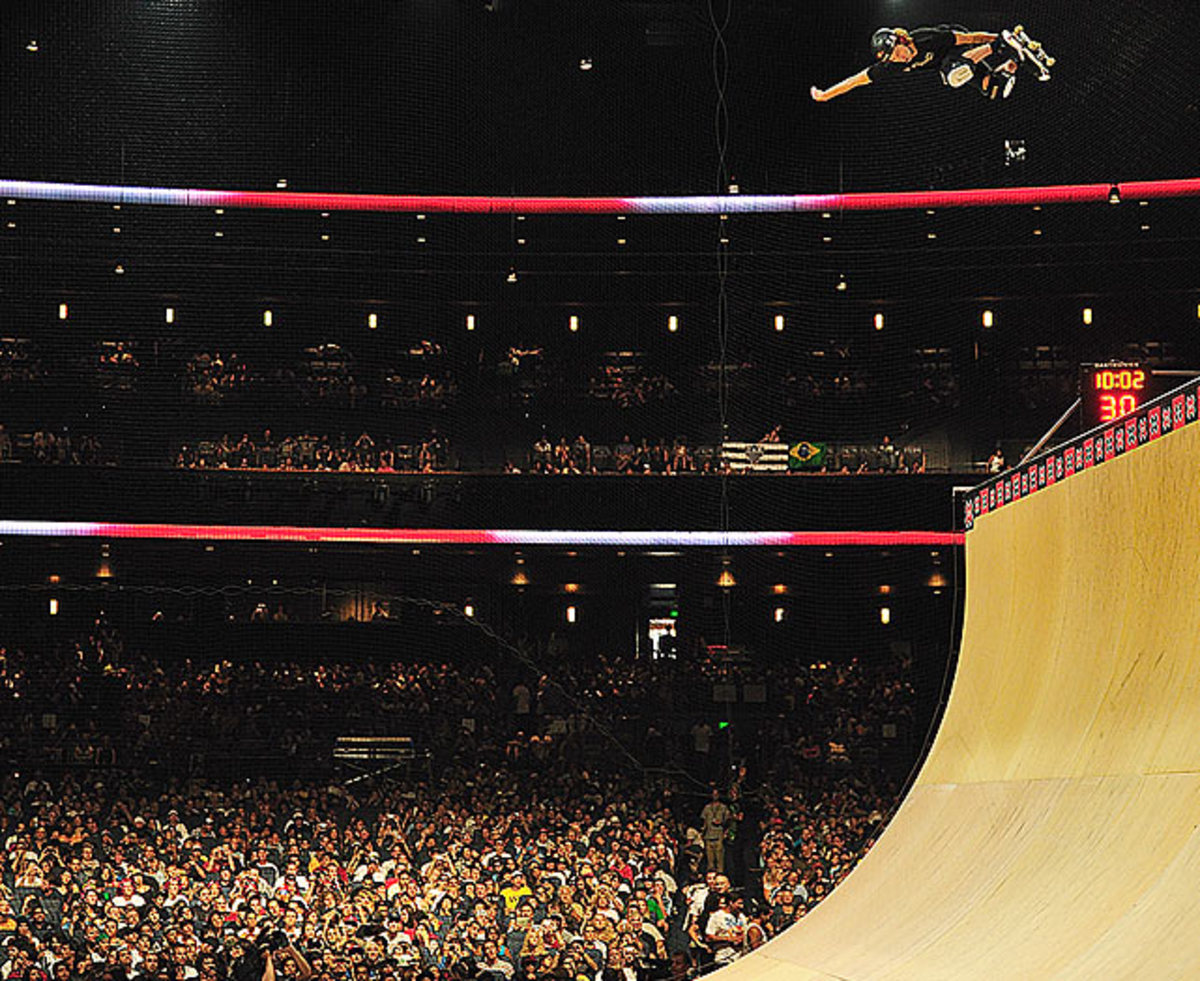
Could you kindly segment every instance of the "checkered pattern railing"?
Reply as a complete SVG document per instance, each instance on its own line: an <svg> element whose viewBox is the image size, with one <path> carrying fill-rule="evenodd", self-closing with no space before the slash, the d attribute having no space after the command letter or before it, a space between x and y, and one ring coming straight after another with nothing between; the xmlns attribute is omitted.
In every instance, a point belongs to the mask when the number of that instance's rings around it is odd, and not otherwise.
<svg viewBox="0 0 1200 981"><path fill-rule="evenodd" d="M1019 468L1010 470L989 480L968 493L964 507L964 528L971 530L977 517L1010 504L1083 471L1102 464L1172 431L1197 421L1200 402L1200 382L1193 380L1147 403L1129 415L1084 434L1069 443L1042 454Z"/></svg>

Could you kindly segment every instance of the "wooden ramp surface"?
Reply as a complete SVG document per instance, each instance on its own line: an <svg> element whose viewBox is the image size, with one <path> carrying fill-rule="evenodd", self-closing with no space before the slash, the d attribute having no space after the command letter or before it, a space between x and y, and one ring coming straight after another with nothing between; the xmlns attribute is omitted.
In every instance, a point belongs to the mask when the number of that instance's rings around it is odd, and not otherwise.
<svg viewBox="0 0 1200 981"><path fill-rule="evenodd" d="M743 979L1039 979L1200 979L1200 425L1194 424L982 518L967 538L967 606L959 670L941 730L915 787L875 847L835 892L798 926L717 975L724 981Z"/></svg>

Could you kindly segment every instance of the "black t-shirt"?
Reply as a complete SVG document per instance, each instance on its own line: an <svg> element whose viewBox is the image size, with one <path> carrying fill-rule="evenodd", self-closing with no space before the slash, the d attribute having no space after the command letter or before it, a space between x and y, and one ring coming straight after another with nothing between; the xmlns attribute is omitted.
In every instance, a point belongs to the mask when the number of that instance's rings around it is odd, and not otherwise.
<svg viewBox="0 0 1200 981"><path fill-rule="evenodd" d="M913 59L906 63L887 61L879 61L868 68L868 76L873 82L889 76L904 72L938 70L945 56L956 47L956 30L954 26L944 24L933 27L922 27L914 29L911 33L912 40L917 48L917 53Z"/></svg>

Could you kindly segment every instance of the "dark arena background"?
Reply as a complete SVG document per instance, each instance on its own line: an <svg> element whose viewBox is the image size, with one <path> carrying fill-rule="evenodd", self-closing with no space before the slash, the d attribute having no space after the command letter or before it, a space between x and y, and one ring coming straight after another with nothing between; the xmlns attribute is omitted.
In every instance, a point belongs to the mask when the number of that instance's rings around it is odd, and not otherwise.
<svg viewBox="0 0 1200 981"><path fill-rule="evenodd" d="M1200 73L1188 52L1200 18L1183 0L989 4L916 0L818 4L773 0L354 0L333 3L178 0L8 0L0 13L0 568L0 971L21 979L684 979L722 967L809 915L875 844L925 761L956 674L966 591L964 543L986 497L968 490L1188 382L1200 369ZM991 33L1023 23L1057 60L1047 83L1024 71L1007 101L944 86L934 71L887 79L819 105L809 93L865 68L877 26L945 24ZM941 976L1002 977L1004 960L966 965Z"/></svg>

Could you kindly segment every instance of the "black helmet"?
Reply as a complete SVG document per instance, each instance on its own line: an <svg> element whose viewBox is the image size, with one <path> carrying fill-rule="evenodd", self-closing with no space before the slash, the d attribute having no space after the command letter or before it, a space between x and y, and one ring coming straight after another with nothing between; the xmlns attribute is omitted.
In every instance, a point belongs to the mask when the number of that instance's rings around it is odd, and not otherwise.
<svg viewBox="0 0 1200 981"><path fill-rule="evenodd" d="M880 28L872 35L871 42L872 53L876 60L882 60L887 59L901 39L901 34L898 30L891 28Z"/></svg>

